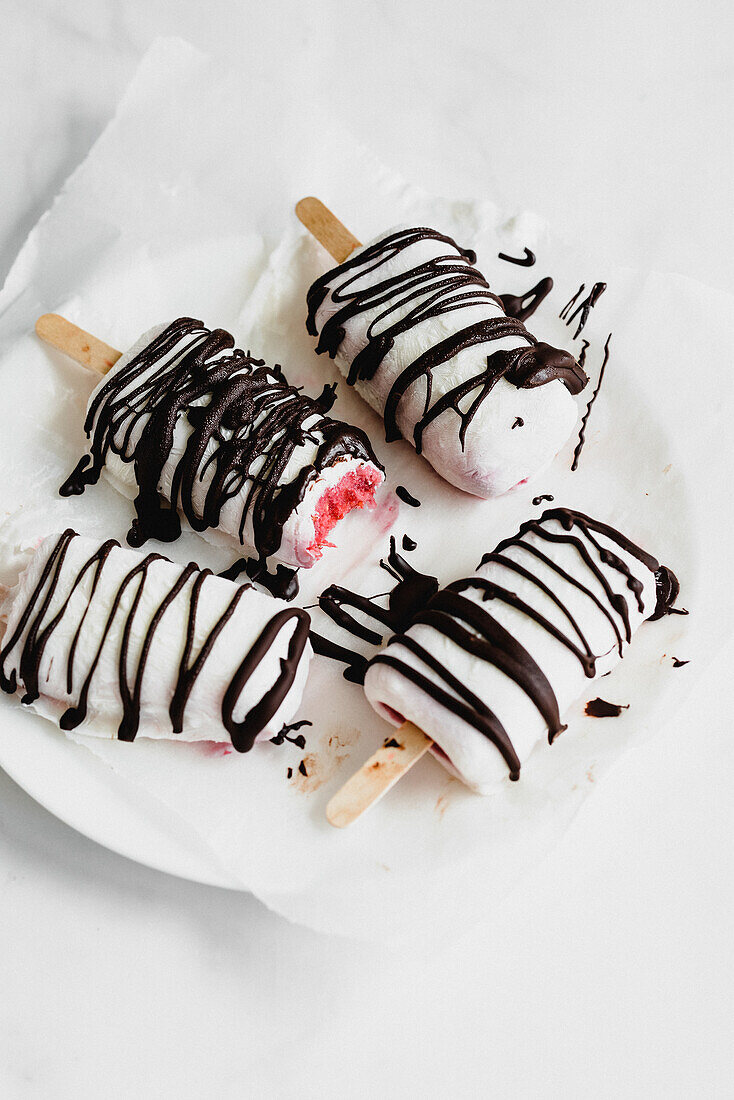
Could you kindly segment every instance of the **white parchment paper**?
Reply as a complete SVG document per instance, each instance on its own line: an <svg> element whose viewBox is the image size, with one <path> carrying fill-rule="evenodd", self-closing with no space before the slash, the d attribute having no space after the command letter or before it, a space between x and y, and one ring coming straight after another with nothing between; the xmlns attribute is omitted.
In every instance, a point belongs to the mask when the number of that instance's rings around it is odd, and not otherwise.
<svg viewBox="0 0 734 1100"><path fill-rule="evenodd" d="M485 197L449 203L406 184L330 122L324 105L289 101L278 88L258 88L177 40L163 40L148 53L111 124L26 242L0 297L2 407L0 507L5 548L64 527L124 539L132 506L104 483L62 502L56 490L83 450L82 415L95 378L35 340L32 324L41 312L58 311L117 347L127 347L147 326L186 313L232 330L242 346L284 365L288 378L314 394L339 375L305 333L305 292L331 260L294 220L293 205L303 194L319 194L362 240L401 220L434 224L475 250L495 292L518 293L549 273L556 286L529 325L540 339L581 350L557 314L582 282L609 284L584 330L591 387L578 399L582 409L597 378L605 339L613 333L605 386L592 414L578 472L569 472L575 438L545 472L505 498L483 503L442 482L406 443L385 445L381 422L342 382L335 413L366 428L389 474L381 506L368 516L352 515L339 527L336 549L301 579L304 606L334 580L368 594L386 591L391 581L378 565L392 534L415 538L414 565L446 582L473 570L482 554L539 509L531 498L545 493L619 527L676 571L689 615L642 626L627 659L611 676L594 684L568 717L569 729L553 746L539 745L516 784L504 781L488 799L472 795L430 758L421 762L389 797L352 829L336 832L323 818L327 799L389 732L336 664L317 657L299 716L311 720L306 750L266 745L245 756L176 743L107 743L79 738L75 754L96 753L147 803L154 799L206 845L219 878L253 892L276 911L316 929L371 938L421 929L446 935L455 924L491 918L492 904L561 834L583 801L620 755L654 731L665 753L665 723L731 625L731 590L722 567L731 524L720 514L728 477L716 443L726 438L731 385L725 353L733 311L729 297L678 276L606 268L593 254L593 242L564 245L534 215L501 211ZM236 556L189 533L164 554L221 569ZM39 719L5 696L0 700L4 736L31 737ZM630 706L618 720L585 718L582 703L597 695ZM519 254L526 245L538 253L535 268L514 267L496 258L499 251ZM417 510L397 503L393 489L401 482L423 503ZM347 645L351 642L315 610L316 628ZM691 732L701 740L702 766L706 766L705 730ZM691 663L674 669L674 656Z"/></svg>

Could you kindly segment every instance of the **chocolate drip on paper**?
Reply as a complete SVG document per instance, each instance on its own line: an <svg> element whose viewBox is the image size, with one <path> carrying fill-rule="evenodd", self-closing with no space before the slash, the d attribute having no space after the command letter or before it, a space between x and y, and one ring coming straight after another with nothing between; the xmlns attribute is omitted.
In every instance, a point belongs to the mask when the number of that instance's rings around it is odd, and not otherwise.
<svg viewBox="0 0 734 1100"><path fill-rule="evenodd" d="M566 321L566 325L570 326L576 317L580 314L579 323L573 336L574 340L580 335L588 319L590 312L606 289L607 284L603 282L597 282L593 286L587 298L582 301L572 313L571 310L584 289L583 282L576 294L563 308L558 317Z"/></svg>
<svg viewBox="0 0 734 1100"><path fill-rule="evenodd" d="M411 507L415 508L420 507L421 502L416 498L402 485L398 485L395 491L399 499Z"/></svg>
<svg viewBox="0 0 734 1100"><path fill-rule="evenodd" d="M534 265L536 261L536 256L531 250L526 247L524 247L524 257L513 257L503 253L498 253L498 258L507 262L524 267L529 267Z"/></svg>
<svg viewBox="0 0 734 1100"><path fill-rule="evenodd" d="M338 585L332 585L326 588L319 598L319 606L335 623L355 636L374 645L381 645L384 632L372 629L356 619L345 607L361 612L392 632L405 629L410 625L415 608L421 606L437 592L439 587L437 578L426 575L413 568L397 551L395 537L391 536L387 562L379 563L397 582L388 595L388 608L382 608L375 601L375 597L366 597Z"/></svg>
<svg viewBox="0 0 734 1100"><path fill-rule="evenodd" d="M186 639L169 708L172 733L183 732L187 702L216 641L251 584L235 588L230 603L195 653L198 605L202 588L211 571L190 563L184 567L158 607L145 632L139 651L131 643L135 633L135 616L144 597L149 569L154 562L168 560L156 553L142 556L121 580L99 638L99 642L87 674L81 682L75 672L75 651L99 582L111 552L120 545L112 539L102 544L79 569L68 595L51 619L46 617L58 587L68 549L76 534L71 528L60 536L11 636L7 637L0 653L0 686L7 694L16 692L19 679L26 690L20 702L30 705L43 693L38 677L45 649L57 629L62 637L68 627L65 618L73 597L89 574L92 578L90 593L69 647L66 672L67 691L73 700L58 722L64 731L78 727L87 717L89 690L114 621L120 618L121 638L117 688L123 712L117 733L118 740L134 741L139 729L142 686L150 649L158 627L167 609L177 600L188 601ZM310 620L305 610L286 608L274 614L242 661L227 688L222 705L221 719L237 752L249 751L257 736L275 714L291 688L308 636ZM295 626L285 658L281 659L278 679L240 723L233 720L233 713L243 689L284 628L294 620ZM27 633L15 668L6 673L6 661L27 628ZM129 610L121 609L127 591L133 593Z"/></svg>
<svg viewBox="0 0 734 1100"><path fill-rule="evenodd" d="M417 542L411 538L405 533L402 538L402 548L407 552L411 552L415 550L417 546Z"/></svg>
<svg viewBox="0 0 734 1100"><path fill-rule="evenodd" d="M609 357L609 350L612 333L609 333L604 348L604 355L596 388L593 392L582 417L577 444L574 451L571 470L575 471L578 467L579 458L586 440L586 429L592 408L600 391ZM584 346L581 353L584 362L586 351L589 346L588 341L584 341Z"/></svg>
<svg viewBox="0 0 734 1100"><path fill-rule="evenodd" d="M367 330L367 342L350 363L347 384L373 379L399 336L429 319L470 307L482 307L491 303L504 309L501 299L491 291L485 278L474 266L476 254L460 248L451 238L425 227L397 230L371 245L316 280L307 294L308 309L307 328L310 334L319 337L316 352L335 357L344 338L348 321L364 312L379 310ZM414 427L412 443L420 454L424 430L445 411L451 410L459 421L458 433L462 448L472 420L501 377L519 388L537 387L558 379L574 394L580 392L589 380L571 354L538 342L517 318L491 311L489 315L429 347L397 375L386 398L383 412L388 443L402 437L397 420L400 402L410 387L422 382L425 386L425 406ZM468 347L490 344L508 337L522 338L524 346L487 355L483 366L476 375L458 384L431 405L433 375ZM403 250L426 238L446 243L447 253L416 265L405 272L380 279L380 269ZM328 295L338 308L318 332L315 316ZM403 315L394 320L397 303Z"/></svg>
<svg viewBox="0 0 734 1100"><path fill-rule="evenodd" d="M387 561L379 563L397 582L388 596L388 608L383 608L375 602L376 597L366 597L340 586L333 585L324 590L319 599L319 606L337 626L356 637L376 646L382 643L384 632L370 628L356 618L348 609L359 612L391 632L408 629L414 610L436 594L439 587L437 578L426 575L413 568L397 551L395 538L391 537ZM345 664L344 679L363 684L368 662L363 655L335 643L312 630L311 641L314 652Z"/></svg>
<svg viewBox="0 0 734 1100"><path fill-rule="evenodd" d="M600 698L596 698L587 702L585 706L585 714L589 716L602 718L605 717L617 717L621 715L622 710L629 709L629 704L614 704Z"/></svg>
<svg viewBox="0 0 734 1100"><path fill-rule="evenodd" d="M368 662L364 656L348 648L331 641L312 629L310 633L310 640L314 653L346 665L342 675L347 681L363 685Z"/></svg>
<svg viewBox="0 0 734 1100"><path fill-rule="evenodd" d="M287 741L302 749L306 747L306 740L304 734L298 734L297 731L306 726L310 727L314 724L307 720L302 720L291 724L284 724L276 736L270 739L271 744L280 745ZM296 731L296 737L289 736Z"/></svg>
<svg viewBox="0 0 734 1100"><path fill-rule="evenodd" d="M532 503L535 507L539 505L545 501L551 502L554 500L554 496L550 494L543 494L537 496L533 498Z"/></svg>
<svg viewBox="0 0 734 1100"><path fill-rule="evenodd" d="M518 416L513 423L511 427L513 429L524 426L524 422L523 418Z"/></svg>
<svg viewBox="0 0 734 1100"><path fill-rule="evenodd" d="M582 283L576 293L562 309L559 314L559 318L565 320L573 307L585 288L585 284Z"/></svg>
<svg viewBox="0 0 734 1100"><path fill-rule="evenodd" d="M499 294L500 299L506 314L523 322L533 315L537 309L553 288L553 280L550 276L539 281L534 287L521 295Z"/></svg>
<svg viewBox="0 0 734 1100"><path fill-rule="evenodd" d="M267 569L267 560L250 557L237 560L229 567L218 574L222 578L229 580L236 580L244 571L249 579L263 587L274 596L287 602L291 601L297 596L299 591L298 570L281 564L277 566L273 574Z"/></svg>
<svg viewBox="0 0 734 1100"><path fill-rule="evenodd" d="M112 372L91 401L84 426L92 445L60 490L62 496L77 494L98 480L109 452L133 466L137 483L136 516L126 541L137 548L151 538L170 543L181 534L178 508L196 532L219 526L223 508L234 498L242 498L238 538L244 545L246 521L251 520L255 547L261 560L279 551L284 526L321 472L341 457L350 456L379 466L364 432L325 416L334 399L334 386L327 386L316 401L287 384L279 366L273 368L235 348L232 336L221 329L207 330L200 321L181 317L166 328L124 366ZM163 470L173 454L176 429L185 422L190 430L171 475L170 501L162 499L159 489ZM287 483L281 481L295 449L306 443L316 445L316 456ZM208 487L203 505L194 505L194 492L206 477Z"/></svg>

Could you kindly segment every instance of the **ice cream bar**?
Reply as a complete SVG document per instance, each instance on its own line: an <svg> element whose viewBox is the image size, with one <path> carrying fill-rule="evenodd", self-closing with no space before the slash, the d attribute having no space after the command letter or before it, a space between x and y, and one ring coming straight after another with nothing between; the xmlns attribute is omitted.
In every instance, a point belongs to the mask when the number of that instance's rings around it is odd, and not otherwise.
<svg viewBox="0 0 734 1100"><path fill-rule="evenodd" d="M290 386L280 370L235 348L231 334L188 317L151 329L112 366L90 397L85 425L91 447L60 491L65 495L80 493L103 472L121 492L135 498L136 518L127 539L131 546L141 546L149 537L169 542L180 535L180 512L194 529L206 535L220 530L248 551L296 566L311 566L320 558L331 528L352 509L371 504L384 475L364 432L327 416L334 394L329 386L317 401Z"/></svg>
<svg viewBox="0 0 734 1100"><path fill-rule="evenodd" d="M486 793L503 777L519 778L521 767L540 739L551 741L566 728L561 715L591 681L611 670L620 661L640 623L667 614L678 593L678 582L672 572L613 528L571 509L555 508L522 525L517 535L500 543L494 552L486 554L474 575L446 586L417 611L405 633L396 634L372 660L365 676L365 694L377 712L397 727L409 720L434 742L431 751L452 772L477 792Z"/></svg>
<svg viewBox="0 0 734 1100"><path fill-rule="evenodd" d="M353 252L346 260L316 280L308 292L308 331L318 338L316 351L333 357L346 378L384 419L387 441L405 437L449 483L480 497L497 496L536 473L552 459L571 434L578 418L574 397L589 381L573 355L537 341L518 318L507 316L502 302L475 266L476 255L437 230L411 227L394 229Z"/></svg>
<svg viewBox="0 0 734 1100"><path fill-rule="evenodd" d="M308 614L245 585L239 585L190 564L183 568L158 554L142 555L111 540L103 543L70 531L46 537L35 551L29 551L16 585L9 590L0 608L6 627L0 657L0 686L7 693L23 692L21 701L66 729L128 742L140 737L230 742L237 751L247 752L257 740L274 737L294 715L304 688L311 654Z"/></svg>

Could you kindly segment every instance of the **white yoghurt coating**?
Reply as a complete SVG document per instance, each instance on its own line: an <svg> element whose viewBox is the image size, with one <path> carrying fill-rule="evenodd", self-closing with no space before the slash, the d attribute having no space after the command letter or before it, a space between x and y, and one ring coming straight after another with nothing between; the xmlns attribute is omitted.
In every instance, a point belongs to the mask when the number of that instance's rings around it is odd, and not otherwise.
<svg viewBox="0 0 734 1100"><path fill-rule="evenodd" d="M268 527L270 542L266 555L292 566L311 566L320 557L323 540L315 522L321 502L345 479L365 491L366 502L385 477L361 431L334 422L319 405L289 388L280 371L231 349L233 340L217 339L222 330L209 331L199 321L152 327L121 358L100 381L89 399L86 428L94 461L90 470L69 479L65 492L78 492L101 471L120 492L132 499L140 498L141 478L151 464L150 453L139 459L150 419L157 416L156 430L167 430L160 412L167 401L178 401L154 491L185 513L205 536L223 534L246 551L264 556L261 531ZM276 521L271 520L280 492L305 477L304 489ZM240 380L259 377L256 395L246 393L238 403L229 396ZM206 435L187 481L188 448L197 444L195 434ZM198 374L213 379L210 386L193 387L188 397L182 391ZM337 424L348 443L329 447L327 435ZM206 420L218 402L230 402L222 419ZM138 535L170 538L157 531L139 531L146 524L138 508ZM286 408L294 410L294 418L273 422ZM198 409L202 418L195 429L191 422ZM223 377L214 378L219 365L224 367Z"/></svg>
<svg viewBox="0 0 734 1100"><path fill-rule="evenodd" d="M36 550L24 554L27 563L0 606L0 615L6 622L0 666L0 683L5 691L20 690L32 709L67 728L107 739L172 738L188 741L230 742L242 752L254 741L272 738L293 717L302 697L312 653L308 638L309 615L246 585L242 586L192 566L185 568L157 555L148 564L141 553L69 532L44 538ZM180 731L174 732L174 712L180 715Z"/></svg>
<svg viewBox="0 0 734 1100"><path fill-rule="evenodd" d="M474 254L462 251L453 240L433 231L398 227L355 251L346 262L317 280L309 292L309 332L320 337L317 351L332 354L339 368L371 406L386 419L387 439L402 437L413 442L440 475L458 488L483 498L500 495L546 466L569 438L579 413L572 394L584 387L586 377L570 355L562 352L563 372L573 392L555 375L543 384L538 380L552 349L537 343L520 322L506 317L503 307L473 264ZM536 356L532 346L547 350L546 361L529 371L527 355L522 373L536 375L528 388L511 382L512 370L502 369L503 353L515 351ZM458 347L405 386L412 366L444 342ZM482 391L490 372L497 379L489 390ZM449 395L466 384L466 391L454 401ZM476 332L462 348L460 334ZM403 395L391 409L391 390L395 400L399 388ZM444 409L431 418L444 397Z"/></svg>
<svg viewBox="0 0 734 1100"><path fill-rule="evenodd" d="M518 536L499 545L472 577L439 592L403 635L396 635L369 665L364 685L367 698L378 713L396 726L409 719L435 742L435 756L475 792L486 793L510 773L514 779L537 743L563 730L559 717L595 680L616 666L641 622L666 613L679 588L672 573L617 532L578 513L555 508L522 527ZM432 697L427 686L445 694L442 701ZM424 685L410 681L411 673L425 678ZM489 728L501 733L494 741Z"/></svg>

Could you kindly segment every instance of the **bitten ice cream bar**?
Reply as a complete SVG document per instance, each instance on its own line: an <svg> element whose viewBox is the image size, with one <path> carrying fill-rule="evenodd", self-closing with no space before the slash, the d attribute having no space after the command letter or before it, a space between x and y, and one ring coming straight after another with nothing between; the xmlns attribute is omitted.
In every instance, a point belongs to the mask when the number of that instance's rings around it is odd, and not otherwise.
<svg viewBox="0 0 734 1100"><path fill-rule="evenodd" d="M646 620L654 620L669 612L678 592L678 582L672 572L613 528L571 509L555 508L522 525L518 534L485 555L475 574L439 590L413 617L405 632L394 635L367 667L365 693L377 712L396 726L412 721L433 743L431 751L451 771L477 792L486 793L502 777L516 778L537 742L546 737L550 742L566 728L561 715L591 681L611 670L625 653L637 628Z"/></svg>
<svg viewBox="0 0 734 1100"><path fill-rule="evenodd" d="M302 696L311 655L308 614L245 585L239 585L190 564L182 567L157 554L142 555L111 540L103 543L69 531L45 538L35 551L28 551L27 563L0 606L0 616L7 623L0 655L0 686L7 693L21 692L21 701L67 730L129 742L141 737L230 742L237 751L247 752L256 741L273 737L293 717Z"/></svg>
<svg viewBox="0 0 734 1100"><path fill-rule="evenodd" d="M280 370L234 348L233 336L221 329L211 330L190 317L151 329L113 365L90 396L85 427L91 446L61 490L63 495L80 493L104 473L122 493L135 498L136 517L127 541L139 547L150 537L169 542L180 535L179 512L195 530L206 533L216 529L262 558L272 556L292 566L312 566L321 556L332 527L352 509L372 504L384 474L363 431L327 416L334 392L328 386L318 401L290 386Z"/></svg>
<svg viewBox="0 0 734 1100"><path fill-rule="evenodd" d="M387 441L406 438L448 482L481 498L499 495L538 472L554 457L569 437L578 419L574 397L589 381L573 355L537 341L519 319L507 316L500 298L493 294L485 277L475 268L476 256L445 235L430 228L398 228L355 250L348 259L318 279L308 291L308 331L319 340L315 351L332 356L346 378L384 419Z"/></svg>

